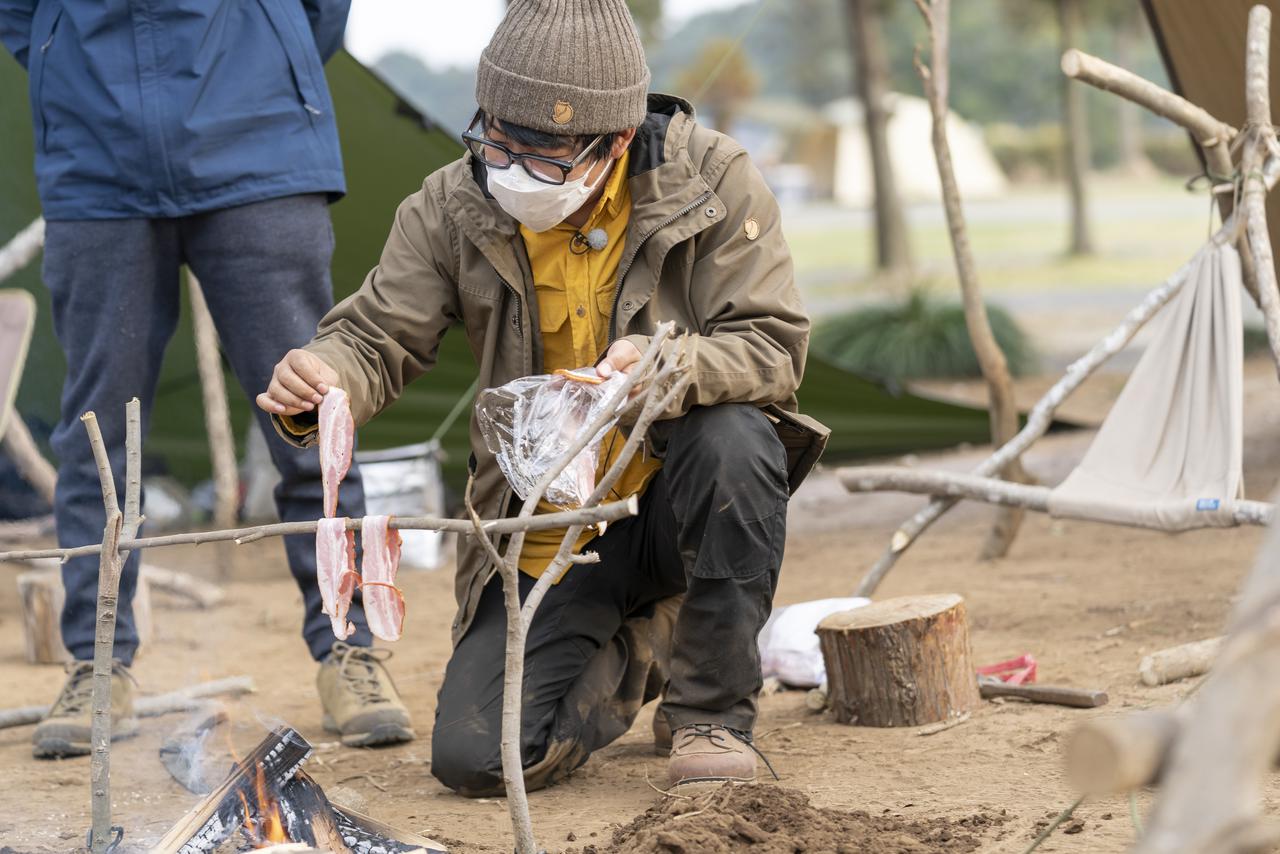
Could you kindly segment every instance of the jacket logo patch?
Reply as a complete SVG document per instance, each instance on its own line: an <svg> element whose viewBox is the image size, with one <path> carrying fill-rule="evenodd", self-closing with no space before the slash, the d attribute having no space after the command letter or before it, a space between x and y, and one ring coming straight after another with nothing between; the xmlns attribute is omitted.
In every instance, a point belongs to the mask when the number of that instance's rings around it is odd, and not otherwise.
<svg viewBox="0 0 1280 854"><path fill-rule="evenodd" d="M555 123L562 125L569 123L573 118L574 114L574 110L570 103L563 100L558 100L553 109L552 118Z"/></svg>
<svg viewBox="0 0 1280 854"><path fill-rule="evenodd" d="M753 241L759 237L760 229L758 222L753 218L748 218L744 223L744 231L747 239Z"/></svg>

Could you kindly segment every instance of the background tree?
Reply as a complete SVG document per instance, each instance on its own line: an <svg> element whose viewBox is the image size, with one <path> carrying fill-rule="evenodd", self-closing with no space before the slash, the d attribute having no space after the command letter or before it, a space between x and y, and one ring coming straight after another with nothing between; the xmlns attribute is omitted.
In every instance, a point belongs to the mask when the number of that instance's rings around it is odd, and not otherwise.
<svg viewBox="0 0 1280 854"><path fill-rule="evenodd" d="M643 41L646 46L654 44L662 37L662 30L663 4L662 0L627 0L627 4L632 14Z"/></svg>
<svg viewBox="0 0 1280 854"><path fill-rule="evenodd" d="M889 88L889 62L886 54L882 22L886 11L883 0L846 0L850 46L854 67L855 91L863 106L863 117L873 178L875 255L877 271L899 274L906 273L911 266L908 230L888 144L887 134L890 115L885 103Z"/></svg>
<svg viewBox="0 0 1280 854"><path fill-rule="evenodd" d="M1068 250L1071 255L1091 254L1094 250L1088 213L1087 190L1087 176L1090 165L1090 145L1084 90L1064 75L1059 75L1063 109L1062 120L1064 143L1064 167L1071 207L1070 237ZM1082 0L1055 0L1057 8L1060 40L1060 54L1069 48L1082 46Z"/></svg>
<svg viewBox="0 0 1280 854"><path fill-rule="evenodd" d="M1117 129L1117 165L1121 172L1134 176L1146 176L1154 173L1154 167L1148 158L1144 148L1142 108L1127 99L1115 98ZM1104 20L1114 29L1114 63L1124 68L1137 68L1137 57L1144 42L1152 41L1142 8L1139 4L1120 3L1114 6L1104 6Z"/></svg>
<svg viewBox="0 0 1280 854"><path fill-rule="evenodd" d="M759 81L739 43L731 38L719 37L707 41L692 63L681 72L678 79L678 91L689 96L694 105L708 114L712 125L721 132L730 133L738 111L744 102L755 96L758 89Z"/></svg>

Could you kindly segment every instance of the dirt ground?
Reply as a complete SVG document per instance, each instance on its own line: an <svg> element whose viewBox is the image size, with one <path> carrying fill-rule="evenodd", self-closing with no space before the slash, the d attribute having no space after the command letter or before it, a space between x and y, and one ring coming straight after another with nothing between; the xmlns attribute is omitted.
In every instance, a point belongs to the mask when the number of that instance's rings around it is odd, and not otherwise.
<svg viewBox="0 0 1280 854"><path fill-rule="evenodd" d="M1143 653L1219 633L1262 535L1255 529L1208 531L1173 536L1029 516L1010 557L992 564L975 559L991 509L965 505L938 524L902 561L880 594L957 592L967 599L976 658L983 664L1031 651L1040 660L1040 681L1108 690L1111 705L1095 712L1009 702L984 704L967 723L923 739L917 731L845 727L806 709L801 691L764 697L756 737L783 780L722 796L724 810L678 822L706 835L685 837L684 851L796 850L795 823L832 830L803 842L812 851L1023 851L1044 823L1076 798L1063 779L1061 749L1072 728L1092 715L1174 702L1192 688L1186 683L1152 689L1137 683L1136 667ZM300 600L276 543L256 543L238 549L228 605L202 613L155 595L157 640L138 659L135 670L142 692L160 692L203 679L249 673L259 693L235 704L234 740L244 748L259 740L264 726L287 721L318 746L308 770L333 796L364 801L366 811L389 823L439 839L464 854L512 849L502 800L466 800L449 793L430 776L429 731L449 643L451 571L401 573L409 619L390 666L417 721L418 741L382 751L342 749L321 728L312 664L297 636ZM599 753L566 782L530 797L540 842L550 851L666 850L658 836L684 807L659 798L647 781L662 779L665 761L651 754L648 710L625 737ZM893 529L921 500L906 496L847 496L827 471L814 477L793 501L788 545L778 603L848 594ZM89 817L88 760L37 762L30 757L30 727L0 731L0 851L63 853L82 844ZM145 719L141 734L112 751L115 814L133 851L157 838L196 801L171 780L157 760L157 748L177 717ZM1266 364L1251 363L1246 388L1246 480L1249 497L1268 496L1280 476L1280 398ZM59 688L62 670L24 665L14 584L0 584L0 706L48 703ZM1122 852L1134 837L1127 801L1118 798L1087 803L1040 850L1046 852ZM1027 457L1029 468L1050 484L1060 479L1085 450L1089 433L1054 435ZM206 548L158 551L148 558L163 566L211 576L213 552ZM982 454L963 450L920 461L964 470ZM1270 787L1267 806L1274 806L1280 789Z"/></svg>

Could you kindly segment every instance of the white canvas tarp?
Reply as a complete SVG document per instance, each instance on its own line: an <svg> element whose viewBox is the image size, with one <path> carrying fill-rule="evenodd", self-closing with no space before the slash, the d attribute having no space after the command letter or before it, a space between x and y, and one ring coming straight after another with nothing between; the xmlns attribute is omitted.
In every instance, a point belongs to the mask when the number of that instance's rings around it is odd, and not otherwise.
<svg viewBox="0 0 1280 854"><path fill-rule="evenodd" d="M1050 494L1049 513L1062 517L1099 519L1168 531L1179 531L1197 527L1233 525L1233 501L1242 498L1242 389L1243 353L1241 303L1242 280L1239 256L1233 247L1210 242L1197 256L1187 282L1155 320L1155 334L1078 468Z"/></svg>

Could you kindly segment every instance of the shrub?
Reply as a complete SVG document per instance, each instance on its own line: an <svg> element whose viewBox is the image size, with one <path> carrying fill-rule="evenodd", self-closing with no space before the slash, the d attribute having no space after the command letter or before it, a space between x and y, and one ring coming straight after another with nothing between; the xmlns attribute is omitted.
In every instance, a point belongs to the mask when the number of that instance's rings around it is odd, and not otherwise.
<svg viewBox="0 0 1280 854"><path fill-rule="evenodd" d="M1248 323L1243 326L1243 352L1246 357L1268 353L1270 349L1268 337L1264 327L1257 324Z"/></svg>
<svg viewBox="0 0 1280 854"><path fill-rule="evenodd" d="M902 302L866 306L820 323L814 331L813 346L816 353L847 370L884 381L898 381L927 378L973 378L982 376L969 338L962 307L958 302L938 299L917 288ZM988 314L994 335L1005 354L1012 375L1021 376L1035 371L1038 359L1030 340L1007 311L988 304Z"/></svg>

